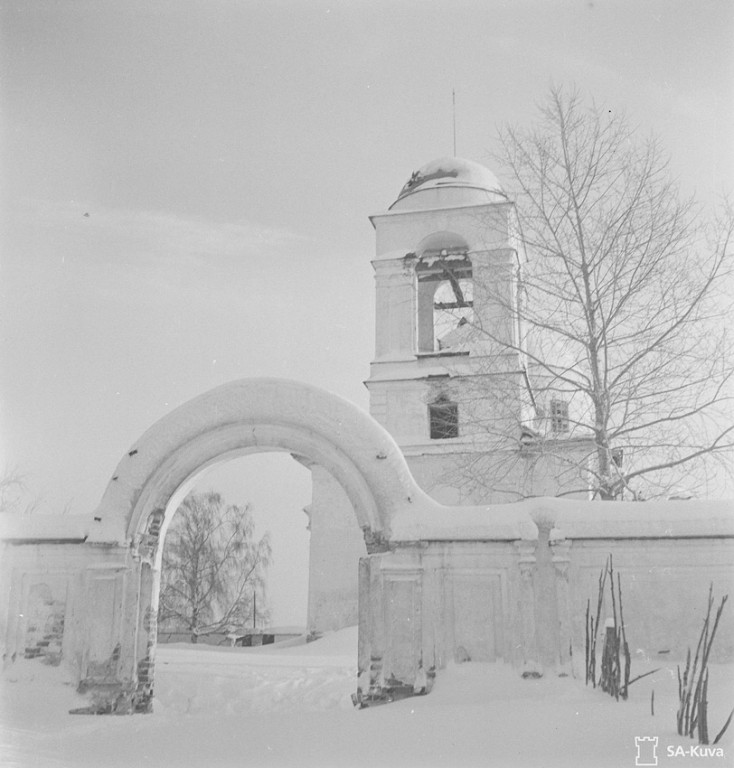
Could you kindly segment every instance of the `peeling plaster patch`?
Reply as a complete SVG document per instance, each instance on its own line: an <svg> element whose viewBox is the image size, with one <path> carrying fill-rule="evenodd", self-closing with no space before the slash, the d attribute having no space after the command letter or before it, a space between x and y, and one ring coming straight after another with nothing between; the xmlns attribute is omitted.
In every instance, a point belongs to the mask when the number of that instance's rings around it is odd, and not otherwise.
<svg viewBox="0 0 734 768"><path fill-rule="evenodd" d="M88 666L87 673L88 678L110 679L116 677L117 668L121 652L120 644L118 643L115 647L109 659L102 662L96 662L90 661Z"/></svg>
<svg viewBox="0 0 734 768"><path fill-rule="evenodd" d="M55 599L50 586L44 583L34 585L31 589L28 600L26 633L24 647L24 656L28 659L40 658L48 664L57 665L61 662L66 605L64 600Z"/></svg>
<svg viewBox="0 0 734 768"><path fill-rule="evenodd" d="M147 561L152 561L156 555L159 543L160 533L165 517L165 509L157 508L149 515L145 529L145 533L141 534L138 538L136 549L139 556Z"/></svg>
<svg viewBox="0 0 734 768"><path fill-rule="evenodd" d="M356 693L352 694L352 702L355 707L361 709L384 704L415 696L427 695L432 689L436 674L435 668L430 668L427 673L420 664L414 683L405 683L391 674L387 680L383 679L383 659L378 656L372 656L370 663L370 668L367 676L364 671L359 673L360 684ZM363 690L362 682L366 682L365 677L368 677L369 681L367 689Z"/></svg>
<svg viewBox="0 0 734 768"><path fill-rule="evenodd" d="M362 529L368 554L373 554L388 551L388 545L387 541L382 533L372 531L369 527L365 526Z"/></svg>
<svg viewBox="0 0 734 768"><path fill-rule="evenodd" d="M133 711L137 713L148 713L152 712L153 697L153 686L155 663L152 653L152 649L149 643L148 654L138 664L137 668L138 682L131 704Z"/></svg>
<svg viewBox="0 0 734 768"><path fill-rule="evenodd" d="M157 614L152 606L147 606L143 618L143 627L147 635L147 642L145 655L137 664L137 685L131 701L132 710L136 713L151 713L153 708L155 661L155 653L157 634Z"/></svg>
<svg viewBox="0 0 734 768"><path fill-rule="evenodd" d="M123 715L132 714L136 712L146 712L151 710L137 709L136 704L136 697L129 689L117 683L111 683L107 685L94 685L91 696L91 703L87 706L70 710L68 714L77 715L106 715L110 714ZM80 684L78 692L83 694L87 692L88 688Z"/></svg>
<svg viewBox="0 0 734 768"><path fill-rule="evenodd" d="M86 679L78 683L77 692L81 694L91 694L91 702L88 706L70 710L70 714L81 714L90 715L146 713L152 711L153 688L152 684L152 657L148 656L138 664L139 674L148 675L151 680L142 685L138 684L134 689L128 684L118 682L119 663L121 656L121 647L118 642L109 659L103 662L89 662Z"/></svg>

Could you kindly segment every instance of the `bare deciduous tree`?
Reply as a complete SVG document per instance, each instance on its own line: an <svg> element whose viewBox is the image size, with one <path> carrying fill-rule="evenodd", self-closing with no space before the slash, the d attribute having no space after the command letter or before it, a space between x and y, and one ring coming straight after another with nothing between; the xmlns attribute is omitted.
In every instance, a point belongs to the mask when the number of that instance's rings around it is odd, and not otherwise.
<svg viewBox="0 0 734 768"><path fill-rule="evenodd" d="M159 609L160 626L191 632L191 642L196 642L199 636L238 627L243 627L252 614L254 597L259 594L257 619L264 620L267 614L263 592L265 573L271 559L271 548L267 532L258 542L254 538L254 523L249 506L226 505L218 493L189 494L177 510L166 535L163 549Z"/></svg>
<svg viewBox="0 0 734 768"><path fill-rule="evenodd" d="M18 469L8 469L0 477L0 513L30 515L38 509L42 500L38 496L29 500L27 479Z"/></svg>
<svg viewBox="0 0 734 768"><path fill-rule="evenodd" d="M532 415L522 426L527 450L553 456L563 471L583 473L597 498L653 498L678 492L705 493L707 482L723 468L729 472L734 433L732 385L734 369L727 327L732 301L732 210L725 202L718 215L706 219L693 199L683 199L669 172L668 162L656 139L641 140L622 116L595 105L587 106L576 92L553 87L538 122L528 130L506 127L499 132L499 157L517 207L521 238L527 253L527 263L518 265L519 292L508 298L506 288L484 287L512 318L519 332L510 340L489 326L474 329L501 349L520 354ZM500 460L517 461L517 452L476 459L468 471L501 482ZM574 451L568 450L571 439L578 438Z"/></svg>

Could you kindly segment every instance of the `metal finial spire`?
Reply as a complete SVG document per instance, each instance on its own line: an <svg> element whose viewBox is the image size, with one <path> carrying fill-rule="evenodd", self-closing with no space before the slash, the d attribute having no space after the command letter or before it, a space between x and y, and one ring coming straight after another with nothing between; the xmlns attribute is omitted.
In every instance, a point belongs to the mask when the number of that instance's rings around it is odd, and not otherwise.
<svg viewBox="0 0 734 768"><path fill-rule="evenodd" d="M457 153L456 150L456 106L455 89L452 89L452 102L453 110L452 108L453 118L453 155L455 158Z"/></svg>

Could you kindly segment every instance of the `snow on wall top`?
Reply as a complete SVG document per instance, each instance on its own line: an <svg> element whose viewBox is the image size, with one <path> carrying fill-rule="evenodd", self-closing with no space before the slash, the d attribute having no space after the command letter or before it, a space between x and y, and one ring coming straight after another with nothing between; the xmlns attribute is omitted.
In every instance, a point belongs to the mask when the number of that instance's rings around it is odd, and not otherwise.
<svg viewBox="0 0 734 768"><path fill-rule="evenodd" d="M539 527L548 530L551 540L565 539L734 537L734 501L654 501L650 502L584 501L553 498L536 498L515 503L472 507L424 507L403 511L393 519L391 540L395 542L408 541L530 540L537 539Z"/></svg>
<svg viewBox="0 0 734 768"><path fill-rule="evenodd" d="M634 502L568 501L561 502L557 499L543 499L543 506L548 509L547 502L552 502L554 526L550 537L554 539L623 538L678 538L701 537L734 537L734 500L690 500Z"/></svg>
<svg viewBox="0 0 734 768"><path fill-rule="evenodd" d="M87 538L92 521L88 515L69 515L57 514L25 515L9 514L0 514L0 540L10 541L27 540L50 541L82 541Z"/></svg>
<svg viewBox="0 0 734 768"><path fill-rule="evenodd" d="M551 540L568 539L734 537L734 500L712 501L699 500L690 501L613 502L564 500L553 498L539 498L516 503L471 507L445 507L431 500L415 499L418 503L393 517L391 542L418 541L537 540L539 526L548 530ZM86 539L93 524L91 518L85 515L20 515L0 514L0 540L81 541Z"/></svg>
<svg viewBox="0 0 734 768"><path fill-rule="evenodd" d="M484 506L448 507L440 505L404 510L393 518L391 541L460 541L483 540L535 540L539 531L523 503Z"/></svg>

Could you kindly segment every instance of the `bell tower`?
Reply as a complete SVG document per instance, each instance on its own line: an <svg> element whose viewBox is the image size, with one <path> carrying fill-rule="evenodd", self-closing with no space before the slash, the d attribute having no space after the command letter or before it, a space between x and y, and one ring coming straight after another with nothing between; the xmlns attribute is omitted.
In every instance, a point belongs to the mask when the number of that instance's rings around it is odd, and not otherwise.
<svg viewBox="0 0 734 768"><path fill-rule="evenodd" d="M376 334L375 355L366 384L370 394L370 413L392 434L401 447L419 484L439 501L453 504L511 500L500 496L479 498L452 475L476 453L504 449L496 435L513 433L512 423L520 424L525 379L514 303L517 299L518 270L524 255L517 231L516 210L491 172L475 162L453 157L435 160L413 173L388 211L370 217L376 232L375 280L376 290Z"/></svg>
<svg viewBox="0 0 734 768"><path fill-rule="evenodd" d="M566 463L568 412L549 407L550 420L532 390L518 317L519 273L525 259L514 206L490 171L474 162L453 157L433 161L411 175L393 204L385 212L369 217L376 231L375 279L376 299L376 343L368 381L371 415L391 433L402 450L417 483L438 501L449 505L506 503L528 495L554 495L568 487L579 488L579 473L567 472L566 465L579 466L580 459ZM352 564L366 552L362 533L354 523L354 514L344 490L323 468L312 466L313 495L310 507L311 549L309 592L309 629L315 633L347 626L357 620L357 574ZM533 426L549 431L542 442L554 444L554 451L545 456Z"/></svg>

